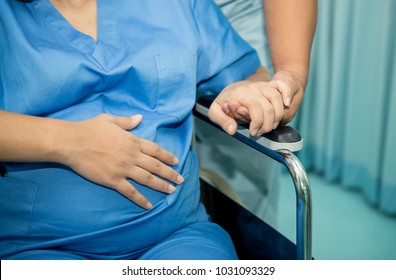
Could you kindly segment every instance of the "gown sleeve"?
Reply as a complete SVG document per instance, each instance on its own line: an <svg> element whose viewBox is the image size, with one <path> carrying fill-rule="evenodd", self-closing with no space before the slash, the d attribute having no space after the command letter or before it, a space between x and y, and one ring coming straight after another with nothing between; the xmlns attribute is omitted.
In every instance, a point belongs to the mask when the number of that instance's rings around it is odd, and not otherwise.
<svg viewBox="0 0 396 280"><path fill-rule="evenodd" d="M246 78L255 72L260 66L260 61L255 50L239 36L230 24L225 16L213 1L205 0L195 0L193 3L193 9L199 45L198 50L198 70L197 72L198 90L204 93L210 92L215 93L219 93L223 88L229 84Z"/></svg>

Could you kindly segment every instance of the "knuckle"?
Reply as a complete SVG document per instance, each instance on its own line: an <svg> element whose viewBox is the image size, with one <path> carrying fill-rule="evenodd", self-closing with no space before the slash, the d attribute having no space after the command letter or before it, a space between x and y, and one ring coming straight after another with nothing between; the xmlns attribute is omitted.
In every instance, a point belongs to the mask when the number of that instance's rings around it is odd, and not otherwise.
<svg viewBox="0 0 396 280"><path fill-rule="evenodd" d="M117 169L119 168L114 167L113 169L109 170L108 171L103 173L104 178L108 185L113 186L118 189L120 185L120 175Z"/></svg>
<svg viewBox="0 0 396 280"><path fill-rule="evenodd" d="M154 179L154 175L153 175L150 173L146 175L145 178L145 182L146 184L150 184L152 183Z"/></svg>
<svg viewBox="0 0 396 280"><path fill-rule="evenodd" d="M264 125L264 129L265 133L272 131L273 127L273 122L269 122Z"/></svg>
<svg viewBox="0 0 396 280"><path fill-rule="evenodd" d="M164 182L166 181L161 181L160 186L161 191L167 191L168 187L168 183Z"/></svg>
<svg viewBox="0 0 396 280"><path fill-rule="evenodd" d="M275 90L271 90L270 93L271 98L275 99L276 100L281 100L282 97L279 91Z"/></svg>
<svg viewBox="0 0 396 280"><path fill-rule="evenodd" d="M162 150L160 146L157 144L155 144L153 148L153 154L156 158L157 157L161 154L161 150Z"/></svg>
<svg viewBox="0 0 396 280"><path fill-rule="evenodd" d="M269 93L267 98L272 102L270 103L277 103L275 102L281 103L282 101L282 94L281 96L280 92L273 90L272 89Z"/></svg>
<svg viewBox="0 0 396 280"><path fill-rule="evenodd" d="M125 194L125 192L129 189L125 187L126 185L124 181L119 179L117 180L114 176L108 185L109 186L115 190L120 193Z"/></svg>
<svg viewBox="0 0 396 280"><path fill-rule="evenodd" d="M130 136L130 140L133 146L138 147L140 150L141 146L141 143L139 138L135 137L131 134L128 134L132 136Z"/></svg>
<svg viewBox="0 0 396 280"><path fill-rule="evenodd" d="M126 190L127 194L128 197L135 198L139 193L137 189L131 186L132 187L130 187Z"/></svg>
<svg viewBox="0 0 396 280"><path fill-rule="evenodd" d="M130 133L126 133L128 134L125 134L128 140L129 145L133 145L133 147L136 146L140 147L140 143L139 138L138 138L132 134Z"/></svg>
<svg viewBox="0 0 396 280"><path fill-rule="evenodd" d="M234 92L236 96L238 96L243 95L246 91L250 89L250 86L242 85L244 86L241 86L237 88L234 89Z"/></svg>
<svg viewBox="0 0 396 280"><path fill-rule="evenodd" d="M161 171L162 166L161 162L157 161L156 163L155 161L154 168L155 172L157 173Z"/></svg>
<svg viewBox="0 0 396 280"><path fill-rule="evenodd" d="M246 85L246 89L247 89L254 93L259 93L261 88L263 87L258 83L253 83L249 84L247 87Z"/></svg>
<svg viewBox="0 0 396 280"><path fill-rule="evenodd" d="M266 124L262 126L261 131L263 134L272 131L272 125Z"/></svg>
<svg viewBox="0 0 396 280"><path fill-rule="evenodd" d="M176 182L179 175L176 171L172 170L171 176L171 180L174 182Z"/></svg>
<svg viewBox="0 0 396 280"><path fill-rule="evenodd" d="M116 182L110 178L108 178L107 181L109 183L104 183L102 184L116 191L121 193L122 189L120 185Z"/></svg>
<svg viewBox="0 0 396 280"><path fill-rule="evenodd" d="M167 158L167 162L172 163L174 162L175 158L176 157L172 154L169 154Z"/></svg>
<svg viewBox="0 0 396 280"><path fill-rule="evenodd" d="M274 115L275 111L273 107L271 106L265 106L263 109L265 115Z"/></svg>
<svg viewBox="0 0 396 280"><path fill-rule="evenodd" d="M127 134L131 136L130 137L131 141L135 144L139 144L140 145L141 143L141 139L137 137L132 134Z"/></svg>
<svg viewBox="0 0 396 280"><path fill-rule="evenodd" d="M110 174L108 176L108 181L110 182L115 182L110 184L114 185L117 183L118 183L119 179L118 181L118 174L114 173Z"/></svg>
<svg viewBox="0 0 396 280"><path fill-rule="evenodd" d="M101 118L103 120L111 121L112 120L112 116L108 114L104 113L100 115L99 114L99 118Z"/></svg>

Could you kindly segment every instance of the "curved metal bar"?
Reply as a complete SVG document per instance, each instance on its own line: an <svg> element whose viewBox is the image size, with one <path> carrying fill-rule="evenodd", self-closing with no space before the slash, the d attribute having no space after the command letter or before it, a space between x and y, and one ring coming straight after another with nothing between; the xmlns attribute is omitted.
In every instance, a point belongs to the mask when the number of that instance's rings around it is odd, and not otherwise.
<svg viewBox="0 0 396 280"><path fill-rule="evenodd" d="M296 235L297 255L297 259L304 260L312 260L312 216L311 193L310 186L305 169L297 157L290 151L285 149L273 150L258 143L254 137L248 137L238 132L232 136L235 138L246 144L256 150L261 152L282 164L287 168L293 180L295 188L296 194L297 211L296 212ZM208 116L201 113L197 113L196 116L210 124L222 130L219 126L209 120Z"/></svg>
<svg viewBox="0 0 396 280"><path fill-rule="evenodd" d="M299 259L312 260L312 215L311 194L310 185L304 167L296 156L288 150L279 150L277 151L285 160L284 165L286 166L293 180L295 187L297 202L296 220L297 258Z"/></svg>
<svg viewBox="0 0 396 280"><path fill-rule="evenodd" d="M288 150L283 149L275 151L261 145L260 145L252 139L246 137L238 133L232 136L253 148L272 158L285 166L292 177L296 193L296 202L297 206L296 211L296 235L297 259L302 260L312 260L312 214L311 191L310 185L307 176L306 172L302 164L294 154Z"/></svg>
<svg viewBox="0 0 396 280"><path fill-rule="evenodd" d="M297 206L296 213L296 235L297 259L302 260L312 260L312 215L311 192L310 184L309 183L306 172L302 164L294 154L288 150L283 149L275 151L259 144L251 138L249 138L237 132L233 137L277 161L285 166L292 177L296 193L296 202ZM200 116L200 118L215 126L217 126L204 117Z"/></svg>
<svg viewBox="0 0 396 280"><path fill-rule="evenodd" d="M296 202L297 206L296 211L296 235L297 259L302 260L312 260L312 214L311 191L310 185L307 176L306 172L302 164L294 154L288 150L283 149L275 151L260 145L252 139L246 137L238 133L236 133L233 137L243 142L253 148L267 155L285 166L292 177L296 193Z"/></svg>

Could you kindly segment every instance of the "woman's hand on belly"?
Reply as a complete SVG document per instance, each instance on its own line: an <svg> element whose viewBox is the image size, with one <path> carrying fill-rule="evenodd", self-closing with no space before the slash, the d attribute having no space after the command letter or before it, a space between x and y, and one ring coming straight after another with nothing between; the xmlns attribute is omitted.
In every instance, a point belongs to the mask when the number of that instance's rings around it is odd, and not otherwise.
<svg viewBox="0 0 396 280"><path fill-rule="evenodd" d="M143 208L148 209L152 208L152 204L127 181L128 178L148 187L166 193L171 193L175 191L175 187L169 184L166 180L179 185L184 181L183 177L169 166L178 164L178 159L172 154L153 142L139 138L128 131L138 126L142 119L141 114L130 117L118 117L104 114L84 121L70 123L62 134L60 148L60 162L68 166L85 178L93 182L115 190Z"/></svg>

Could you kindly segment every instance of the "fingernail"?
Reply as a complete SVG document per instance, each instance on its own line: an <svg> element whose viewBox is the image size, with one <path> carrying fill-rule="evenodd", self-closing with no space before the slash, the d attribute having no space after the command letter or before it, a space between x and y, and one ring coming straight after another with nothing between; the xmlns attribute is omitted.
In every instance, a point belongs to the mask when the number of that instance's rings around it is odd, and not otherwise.
<svg viewBox="0 0 396 280"><path fill-rule="evenodd" d="M179 161L177 157L174 157L173 160L173 164L175 165L179 163Z"/></svg>
<svg viewBox="0 0 396 280"><path fill-rule="evenodd" d="M258 134L258 130L260 129L256 129L252 132L251 133L252 136L256 136Z"/></svg>
<svg viewBox="0 0 396 280"><path fill-rule="evenodd" d="M148 201L145 205L145 207L148 211L149 210L153 208L153 205L149 202Z"/></svg>
<svg viewBox="0 0 396 280"><path fill-rule="evenodd" d="M167 193L168 191L168 193L172 193L177 190L176 189L174 186L170 185L168 185Z"/></svg>
<svg viewBox="0 0 396 280"><path fill-rule="evenodd" d="M226 129L226 130L228 134L232 134L233 130L233 126L231 125L229 125Z"/></svg>
<svg viewBox="0 0 396 280"><path fill-rule="evenodd" d="M180 175L178 175L176 179L176 181L179 185L180 184L184 182L184 178Z"/></svg>
<svg viewBox="0 0 396 280"><path fill-rule="evenodd" d="M289 107L291 103L291 99L288 95L288 97L286 97L285 104L285 106Z"/></svg>
<svg viewBox="0 0 396 280"><path fill-rule="evenodd" d="M280 122L275 122L273 125L273 129L276 129L278 127L279 123Z"/></svg>
<svg viewBox="0 0 396 280"><path fill-rule="evenodd" d="M140 114L138 114L133 116L130 118L134 121L138 121L142 119L142 115Z"/></svg>

